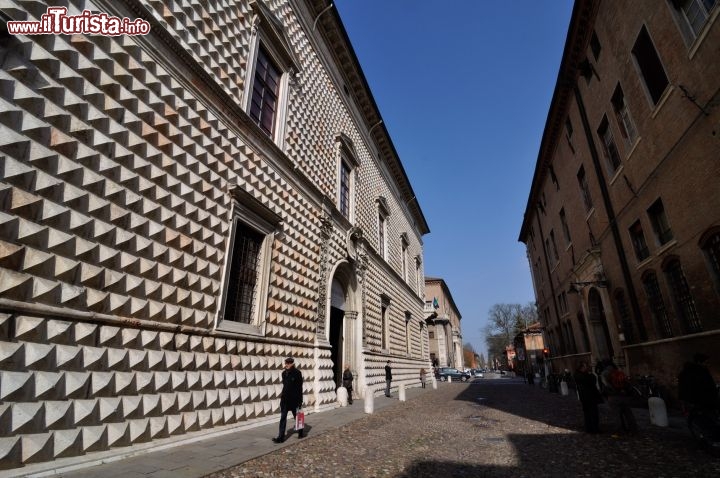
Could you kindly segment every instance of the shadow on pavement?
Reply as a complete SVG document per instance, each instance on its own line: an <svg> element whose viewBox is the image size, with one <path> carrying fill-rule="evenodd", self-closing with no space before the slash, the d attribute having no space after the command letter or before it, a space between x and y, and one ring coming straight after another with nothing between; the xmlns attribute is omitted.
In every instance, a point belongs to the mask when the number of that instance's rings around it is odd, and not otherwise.
<svg viewBox="0 0 720 478"><path fill-rule="evenodd" d="M492 448L510 444L515 451L513 460L506 464L475 464L458 462L423 460L413 462L398 478L507 477L607 476L618 477L630 476L634 478L668 476L686 477L713 476L720 470L720 462L712 462L710 457L691 443L674 438L663 444L661 449L645 437L631 436L612 438L609 434L590 436L569 432L565 434L513 434L484 438L474 445L479 451L482 446L491 463L493 456Z"/></svg>
<svg viewBox="0 0 720 478"><path fill-rule="evenodd" d="M526 384L522 379L514 378L501 378L501 379L475 381L456 396L455 400L468 401L484 406L497 409L518 416L545 423L551 426L579 431L583 428L583 417L580 403L575 396L575 391L571 390L572 395L562 396L556 393L551 393L539 387ZM508 400L509 393L521 396L523 400ZM512 389L510 393L508 387Z"/></svg>

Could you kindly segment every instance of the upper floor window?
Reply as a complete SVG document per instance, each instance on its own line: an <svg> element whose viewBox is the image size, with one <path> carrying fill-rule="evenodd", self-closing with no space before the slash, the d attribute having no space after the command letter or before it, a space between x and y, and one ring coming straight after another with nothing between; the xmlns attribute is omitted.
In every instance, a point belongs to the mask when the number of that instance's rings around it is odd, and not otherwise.
<svg viewBox="0 0 720 478"><path fill-rule="evenodd" d="M705 254L718 292L720 293L720 232L714 232L702 242L701 246Z"/></svg>
<svg viewBox="0 0 720 478"><path fill-rule="evenodd" d="M424 295L424 284L422 280L422 275L421 266L422 264L420 255L417 255L415 259L415 267L416 283L418 295L421 297Z"/></svg>
<svg viewBox="0 0 720 478"><path fill-rule="evenodd" d="M626 139L628 146L632 146L637 138L637 132L629 110L627 106L621 86L618 84L612 97L612 104L622 136Z"/></svg>
<svg viewBox="0 0 720 478"><path fill-rule="evenodd" d="M555 238L554 232L552 229L550 232L550 237L552 248L553 255L556 262L559 261L559 256Z"/></svg>
<svg viewBox="0 0 720 478"><path fill-rule="evenodd" d="M379 197L377 201L378 203L378 242L377 247L378 253L383 259L387 260L387 220L389 215L389 211L386 200L382 197Z"/></svg>
<svg viewBox="0 0 720 478"><path fill-rule="evenodd" d="M640 221L638 220L630 227L629 231L636 257L639 262L645 259L649 256L649 252L644 235L644 233Z"/></svg>
<svg viewBox="0 0 720 478"><path fill-rule="evenodd" d="M582 166L577 174L577 178L586 211L590 211L593 207L592 200L584 169Z"/></svg>
<svg viewBox="0 0 720 478"><path fill-rule="evenodd" d="M272 60L264 48L261 46L258 52L255 71L250 108L250 115L265 133L273 138L275 127L280 89L281 71Z"/></svg>
<svg viewBox="0 0 720 478"><path fill-rule="evenodd" d="M601 50L601 45L598 38L596 34L597 33L593 31L592 36L591 34L590 46L594 59L597 61L599 58Z"/></svg>
<svg viewBox="0 0 720 478"><path fill-rule="evenodd" d="M671 0L671 3L674 8L681 29L687 43L692 43L700 34L718 3L717 0Z"/></svg>
<svg viewBox="0 0 720 478"><path fill-rule="evenodd" d="M569 146L573 154L575 154L575 149L573 143L572 144L573 127L572 123L569 117L567 117L565 122L566 138Z"/></svg>
<svg viewBox="0 0 720 478"><path fill-rule="evenodd" d="M674 301L678 315L685 330L689 333L693 333L700 332L702 329L698 313L690 289L683 271L680 262L677 258L674 258L665 265L664 271L673 296Z"/></svg>
<svg viewBox="0 0 720 478"><path fill-rule="evenodd" d="M647 211L652 224L655 235L659 245L665 244L674 238L666 215L663 204L661 199L658 199Z"/></svg>
<svg viewBox="0 0 720 478"><path fill-rule="evenodd" d="M566 244L570 244L572 242L567 220L566 214L563 207L559 212L562 227L563 233L566 243Z"/></svg>
<svg viewBox="0 0 720 478"><path fill-rule="evenodd" d="M643 26L637 38L633 47L632 52L648 93L653 105L657 104L669 84L668 78L665 72L664 68L649 34L645 26Z"/></svg>
<svg viewBox="0 0 720 478"><path fill-rule="evenodd" d="M378 212L378 251L380 256L385 259L386 257L386 217L382 212Z"/></svg>
<svg viewBox="0 0 720 478"><path fill-rule="evenodd" d="M552 182L555 184L556 188L556 190L559 190L560 189L558 180L553 167L551 166L549 167L549 171L551 178Z"/></svg>
<svg viewBox="0 0 720 478"><path fill-rule="evenodd" d="M354 173L359 164L352 141L345 135L341 133L336 138L339 148L338 160L337 201L338 208L343 216L352 222L353 220Z"/></svg>
<svg viewBox="0 0 720 478"><path fill-rule="evenodd" d="M299 62L285 33L284 25L262 1L251 2L253 28L250 43L247 75L245 79L244 102L248 114L263 132L282 148L284 135L288 90L295 73L299 71Z"/></svg>
<svg viewBox="0 0 720 478"><path fill-rule="evenodd" d="M604 155L606 160L609 172L612 177L621 164L619 153L611 130L606 116L604 116L597 131L599 138L600 136Z"/></svg>
<svg viewBox="0 0 720 478"><path fill-rule="evenodd" d="M407 238L404 233L401 237L401 271L403 280L406 281L408 280L408 247L409 247Z"/></svg>

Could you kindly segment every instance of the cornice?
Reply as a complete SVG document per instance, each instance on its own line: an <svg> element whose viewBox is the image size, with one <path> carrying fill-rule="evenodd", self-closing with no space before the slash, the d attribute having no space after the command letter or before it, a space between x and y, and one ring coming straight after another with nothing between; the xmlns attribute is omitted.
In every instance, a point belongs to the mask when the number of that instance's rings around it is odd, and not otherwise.
<svg viewBox="0 0 720 478"><path fill-rule="evenodd" d="M429 233L429 227L420 207L409 180L385 125L368 83L363 73L359 62L336 8L326 9L331 4L328 0L307 0L306 5L310 14L314 19L313 23L321 33L345 80L348 88L352 91L354 100L374 142L378 148L381 159L392 175L401 195L401 200L414 218L416 226L422 235Z"/></svg>
<svg viewBox="0 0 720 478"><path fill-rule="evenodd" d="M587 49L592 32L600 0L576 0L571 17L562 58L555 86L544 129L530 191L518 240L524 243L536 203L559 139L562 135L566 115L572 101L573 91L577 84L580 65L585 59Z"/></svg>

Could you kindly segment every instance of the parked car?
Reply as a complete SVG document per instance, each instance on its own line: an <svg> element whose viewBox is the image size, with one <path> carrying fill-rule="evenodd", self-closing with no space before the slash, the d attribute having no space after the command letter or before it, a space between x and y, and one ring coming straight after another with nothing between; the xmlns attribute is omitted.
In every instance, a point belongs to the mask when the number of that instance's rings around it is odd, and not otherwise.
<svg viewBox="0 0 720 478"><path fill-rule="evenodd" d="M449 377L453 380L459 380L463 382L467 381L471 378L470 374L458 370L458 369L447 367L442 367L437 370L437 376L440 381L447 381Z"/></svg>
<svg viewBox="0 0 720 478"><path fill-rule="evenodd" d="M484 378L483 371L479 369L473 369L472 371L472 375L475 377L480 378Z"/></svg>

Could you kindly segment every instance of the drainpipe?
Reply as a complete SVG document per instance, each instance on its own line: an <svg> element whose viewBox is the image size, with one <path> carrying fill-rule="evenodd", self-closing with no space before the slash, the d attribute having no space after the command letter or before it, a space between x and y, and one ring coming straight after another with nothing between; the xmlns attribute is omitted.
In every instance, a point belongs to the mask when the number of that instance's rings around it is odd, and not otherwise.
<svg viewBox="0 0 720 478"><path fill-rule="evenodd" d="M573 90L579 110L584 132L587 140L593 164L600 188L604 206L607 213L614 243L619 259L623 276L633 312L640 340L645 341L647 337L635 289L633 284L627 259L622 243L620 234L615 215L597 150L593 137L580 91L576 82L573 86Z"/></svg>

